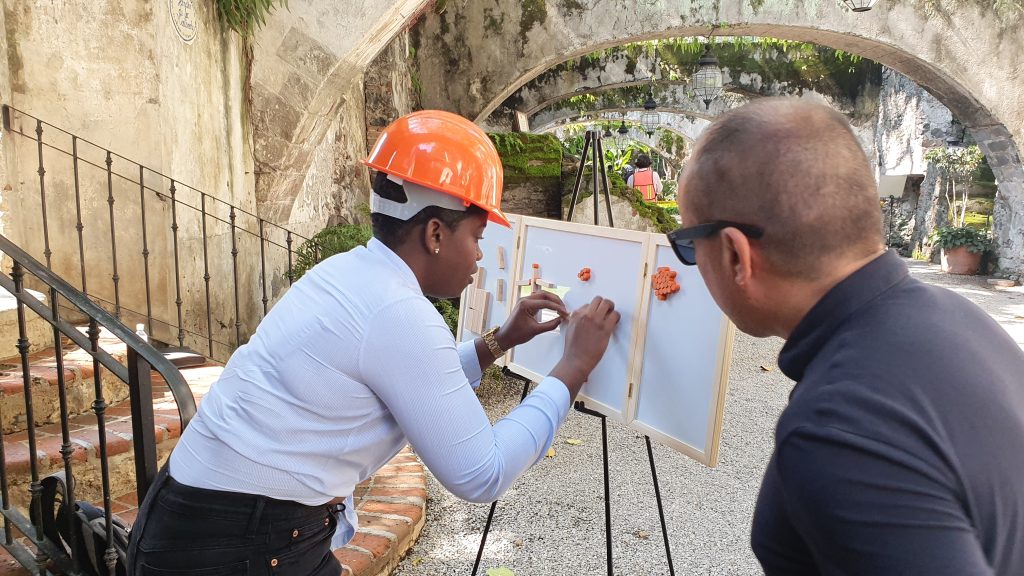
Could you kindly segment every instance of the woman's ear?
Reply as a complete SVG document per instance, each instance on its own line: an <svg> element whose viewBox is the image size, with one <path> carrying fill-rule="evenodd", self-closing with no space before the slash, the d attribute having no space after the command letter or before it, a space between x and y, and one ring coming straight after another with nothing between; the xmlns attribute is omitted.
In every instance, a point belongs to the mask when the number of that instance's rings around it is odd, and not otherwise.
<svg viewBox="0 0 1024 576"><path fill-rule="evenodd" d="M445 228L444 224L439 218L431 218L425 223L422 238L424 247L426 251L432 254L438 253L444 237Z"/></svg>

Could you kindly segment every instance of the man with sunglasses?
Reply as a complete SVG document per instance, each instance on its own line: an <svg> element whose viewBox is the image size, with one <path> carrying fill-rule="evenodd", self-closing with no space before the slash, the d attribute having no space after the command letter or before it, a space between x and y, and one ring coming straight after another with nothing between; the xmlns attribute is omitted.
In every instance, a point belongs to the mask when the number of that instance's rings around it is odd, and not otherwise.
<svg viewBox="0 0 1024 576"><path fill-rule="evenodd" d="M778 359L781 370L796 383L776 428L776 446L764 477L753 520L752 548L768 575L1021 575L1024 569L1024 351L981 309L954 293L915 281L895 252L884 252L875 178L846 118L825 106L789 99L765 99L729 112L712 125L698 143L679 182L682 228L668 235L681 262L698 267L715 301L742 331L761 337L773 335L787 339Z"/></svg>

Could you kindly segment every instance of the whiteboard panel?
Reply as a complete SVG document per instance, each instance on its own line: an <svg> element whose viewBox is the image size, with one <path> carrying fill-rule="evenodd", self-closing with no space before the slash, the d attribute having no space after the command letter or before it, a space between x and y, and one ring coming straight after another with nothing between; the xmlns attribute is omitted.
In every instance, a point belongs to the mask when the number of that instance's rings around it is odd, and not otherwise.
<svg viewBox="0 0 1024 576"><path fill-rule="evenodd" d="M504 324L510 312L513 298L513 285L512 280L516 254L516 242L520 218L516 216L508 215L512 229L493 223L488 223L479 244L483 257L478 263L478 267L484 269L483 289L487 291L487 319L485 323L486 329ZM467 306L459 304L459 319L456 338L459 342L476 339L480 334L470 331L466 321ZM496 300L498 280L504 281L504 301ZM499 269L498 246L504 248L505 262L505 270ZM506 356L496 361L497 365L504 365ZM465 291L461 300L465 301Z"/></svg>
<svg viewBox="0 0 1024 576"><path fill-rule="evenodd" d="M590 376L578 399L608 416L623 420L636 336L638 295L642 284L648 234L544 219L524 218L516 281L521 283L531 278L534 264L538 264L541 280L569 289L562 298L570 312L590 302L598 295L612 300L622 316L613 334L607 351ZM536 380L543 378L559 361L565 348L561 330L536 336L531 342L518 346L510 353L510 369ZM591 268L590 281L581 281L577 276L583 268Z"/></svg>
<svg viewBox="0 0 1024 576"><path fill-rule="evenodd" d="M638 347L643 353L638 355L635 402L630 414L631 425L708 465L714 465L718 441L733 329L731 324L714 302L696 266L683 266L665 240L657 239L651 246L651 272L665 266L676 272L680 290L661 301L654 296L649 279L645 287L644 332Z"/></svg>

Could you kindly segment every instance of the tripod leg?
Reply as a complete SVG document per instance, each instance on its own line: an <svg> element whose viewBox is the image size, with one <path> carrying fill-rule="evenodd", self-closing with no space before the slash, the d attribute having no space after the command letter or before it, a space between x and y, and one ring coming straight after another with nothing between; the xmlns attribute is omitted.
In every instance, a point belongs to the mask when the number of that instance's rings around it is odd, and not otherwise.
<svg viewBox="0 0 1024 576"><path fill-rule="evenodd" d="M595 131L594 142L592 150L593 155L592 170L592 176L594 207L594 226L599 225L599 175L598 173L601 160L599 157L600 133Z"/></svg>
<svg viewBox="0 0 1024 576"><path fill-rule="evenodd" d="M497 505L497 501L493 501L491 505L482 535L478 551L471 574L473 576L477 575L479 567L486 544L495 511ZM530 381L527 379L523 379L524 385L523 391L521 395L520 403L525 399L529 391ZM504 375L511 375L507 368L503 368Z"/></svg>
<svg viewBox="0 0 1024 576"><path fill-rule="evenodd" d="M606 552L607 572L608 576L613 576L612 538L611 519L610 488L609 461L608 452L607 429L607 419L605 415L601 413L586 407L584 401L576 401L574 404L574 409L582 413L600 418L602 426L602 442L604 482L605 517L606 537Z"/></svg>
<svg viewBox="0 0 1024 576"><path fill-rule="evenodd" d="M600 160L600 165L603 189L606 207L609 223L609 227L614 227L614 222L610 200L610 189L602 141L598 141L598 145Z"/></svg>
<svg viewBox="0 0 1024 576"><path fill-rule="evenodd" d="M588 130L585 136L584 146L580 158L580 162L574 183L567 221L571 221L573 216L579 193L581 186L584 169L587 162L587 155L592 144L591 134Z"/></svg>
<svg viewBox="0 0 1024 576"><path fill-rule="evenodd" d="M607 432L607 419L603 414L601 417L604 479L605 516L606 538L606 549L607 571L608 576L613 576L612 536L611 517L610 490L609 462Z"/></svg>
<svg viewBox="0 0 1024 576"><path fill-rule="evenodd" d="M664 541L670 576L674 576L675 573L671 553L663 507L652 448L650 437L645 435L646 445L650 463L655 493L661 527Z"/></svg>

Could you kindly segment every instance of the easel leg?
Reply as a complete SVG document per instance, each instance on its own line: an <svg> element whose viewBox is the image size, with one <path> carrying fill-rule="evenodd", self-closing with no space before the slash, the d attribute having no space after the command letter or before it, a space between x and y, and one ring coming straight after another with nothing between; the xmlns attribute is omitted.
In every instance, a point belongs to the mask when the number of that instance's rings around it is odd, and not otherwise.
<svg viewBox="0 0 1024 576"><path fill-rule="evenodd" d="M584 169L588 159L587 155L592 145L592 136L591 131L587 131L585 137L583 149L580 158L580 162L574 183L572 195L569 208L569 212L565 221L572 221L572 219L578 198L581 187Z"/></svg>
<svg viewBox="0 0 1024 576"><path fill-rule="evenodd" d="M664 541L670 576L674 576L674 568L667 531L667 527L665 519L659 485L650 437L645 435L645 440L650 463L655 493L661 527Z"/></svg>
<svg viewBox="0 0 1024 576"><path fill-rule="evenodd" d="M601 178L608 218L608 226L614 228L614 222L610 200L610 193L609 184L602 140L598 139L596 142L600 164Z"/></svg>
<svg viewBox="0 0 1024 576"><path fill-rule="evenodd" d="M491 505L482 535L478 551L472 571L472 576L476 576L482 557L483 552L485 548L487 539L497 504L497 499ZM522 378L524 385L520 401L521 404L529 392L530 380ZM513 374L506 367L501 370L504 375L522 379L517 376Z"/></svg>
<svg viewBox="0 0 1024 576"><path fill-rule="evenodd" d="M609 461L607 433L607 418L604 414L586 408L583 402L578 401L574 403L574 408L579 412L600 418L602 427L602 449L603 455L604 489L605 515L606 539L606 554L607 572L608 576L613 576L612 530L611 523L610 486Z"/></svg>

